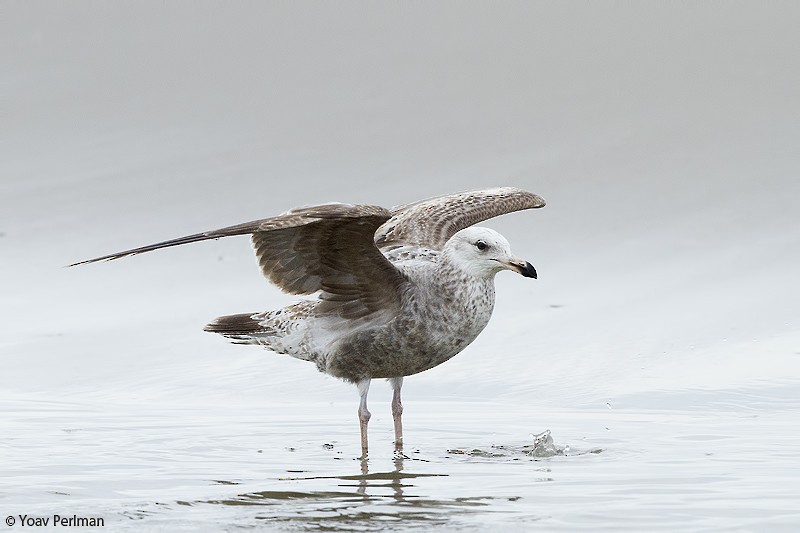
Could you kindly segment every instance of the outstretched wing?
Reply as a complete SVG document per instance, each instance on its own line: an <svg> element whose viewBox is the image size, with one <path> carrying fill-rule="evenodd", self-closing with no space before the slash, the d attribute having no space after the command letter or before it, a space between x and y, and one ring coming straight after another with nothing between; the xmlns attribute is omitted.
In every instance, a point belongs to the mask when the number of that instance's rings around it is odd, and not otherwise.
<svg viewBox="0 0 800 533"><path fill-rule="evenodd" d="M360 318L378 312L391 312L399 308L400 296L407 279L379 251L374 242L375 230L392 216L389 211L381 207L365 205L328 204L318 206L295 209L278 216L184 237L83 261L70 266L106 260L110 260L172 246L229 236L251 234L253 243L262 273L284 291L295 294L309 294L320 291L323 304L319 311L335 313L346 318Z"/></svg>
<svg viewBox="0 0 800 533"><path fill-rule="evenodd" d="M392 208L392 217L377 230L374 240L379 247L383 247L397 244L416 245L436 250L441 250L449 238L462 229L500 215L526 209L544 207L545 201L535 194L513 187L500 188L446 195Z"/></svg>

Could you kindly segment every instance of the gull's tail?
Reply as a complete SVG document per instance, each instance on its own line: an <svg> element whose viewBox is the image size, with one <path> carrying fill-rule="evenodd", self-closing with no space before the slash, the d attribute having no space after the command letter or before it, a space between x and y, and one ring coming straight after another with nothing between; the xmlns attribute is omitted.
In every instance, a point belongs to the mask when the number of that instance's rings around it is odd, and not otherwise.
<svg viewBox="0 0 800 533"><path fill-rule="evenodd" d="M237 344L252 344L261 345L273 351L306 360L311 360L311 354L307 353L303 342L306 330L307 321L312 314L316 302L308 301L303 301L278 310L259 313L247 313L223 316L215 319L205 326L204 330L222 335Z"/></svg>
<svg viewBox="0 0 800 533"><path fill-rule="evenodd" d="M219 317L204 327L204 331L216 333L235 340L241 342L256 335L267 335L275 332L265 328L258 319L259 316L263 318L263 314L259 313L244 313Z"/></svg>

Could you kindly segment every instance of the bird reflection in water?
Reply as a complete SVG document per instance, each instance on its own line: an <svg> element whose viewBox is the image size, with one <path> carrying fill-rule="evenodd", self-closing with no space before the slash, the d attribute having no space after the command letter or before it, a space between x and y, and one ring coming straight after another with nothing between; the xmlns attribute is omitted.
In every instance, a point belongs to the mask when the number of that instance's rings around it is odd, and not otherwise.
<svg viewBox="0 0 800 533"><path fill-rule="evenodd" d="M363 496L369 497L366 490L369 486L368 481L384 480L388 480L390 484L377 484L373 483L373 487L391 488L393 493L392 497L397 501L404 501L404 495L403 489L406 485L403 484L403 480L407 478L422 477L429 477L446 476L446 474L404 474L404 461L410 459L403 454L402 444L397 444L393 458L394 470L389 472L381 473L377 473L370 475L368 459L363 457L359 458L361 471L357 492Z"/></svg>
<svg viewBox="0 0 800 533"><path fill-rule="evenodd" d="M403 454L402 449L396 449L392 460L393 468L389 470L370 472L369 460L359 459L359 474L283 478L282 481L317 482L321 480L334 480L334 485L322 490L302 491L263 491L241 494L224 499L193 502L177 502L184 505L195 505L212 504L237 507L238 511L248 514L255 512L250 518L262 521L302 524L304 528L349 528L366 525L373 520L403 520L404 525L432 526L445 523L458 513L463 513L465 508L488 505L483 498L470 498L438 499L425 497L414 491L415 484L409 481L417 478L446 477L447 474L407 472L408 463L427 462L421 459L413 459ZM264 513L268 507L268 516Z"/></svg>

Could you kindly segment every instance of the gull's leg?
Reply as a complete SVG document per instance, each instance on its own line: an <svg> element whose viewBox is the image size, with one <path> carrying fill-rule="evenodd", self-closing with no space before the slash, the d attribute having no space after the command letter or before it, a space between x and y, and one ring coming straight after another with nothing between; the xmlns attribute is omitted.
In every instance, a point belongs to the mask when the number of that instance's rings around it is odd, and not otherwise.
<svg viewBox="0 0 800 533"><path fill-rule="evenodd" d="M371 414L367 408L367 396L371 380L369 379L363 379L358 382L357 385L360 396L360 401L358 413L360 424L362 455L362 459L367 459L368 447L367 427Z"/></svg>
<svg viewBox="0 0 800 533"><path fill-rule="evenodd" d="M396 449L402 449L403 440L402 427L402 417L403 409L401 401L401 389L403 381L403 377L390 378L390 381L394 391L392 403L392 413L394 422L395 442Z"/></svg>

